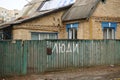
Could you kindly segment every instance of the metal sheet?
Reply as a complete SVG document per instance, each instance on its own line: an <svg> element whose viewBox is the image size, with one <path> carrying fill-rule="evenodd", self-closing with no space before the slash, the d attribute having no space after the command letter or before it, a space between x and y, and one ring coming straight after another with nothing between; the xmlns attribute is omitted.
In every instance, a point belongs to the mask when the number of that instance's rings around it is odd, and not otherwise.
<svg viewBox="0 0 120 80"><path fill-rule="evenodd" d="M8 76L15 75L22 75L27 73L24 71L23 70L25 69L24 65L24 61L23 61L25 57L24 56L23 52L22 51L23 47L22 49L22 41L0 41L0 76L6 76L10 75Z"/></svg>
<svg viewBox="0 0 120 80"><path fill-rule="evenodd" d="M120 45L119 42L120 41L110 40L48 40L47 43L48 47L52 49L52 54L47 56L47 70L63 69L73 67L84 67L93 66L106 65L110 65L119 64L120 62L116 60L119 60L120 58L120 57L116 56L120 54L118 45Z"/></svg>
<svg viewBox="0 0 120 80"><path fill-rule="evenodd" d="M47 71L51 71L59 69L77 68L84 67L96 66L107 65L119 65L120 63L120 40L32 40L28 41L18 41L14 42L8 41L0 41L0 76L16 75L20 75L32 73L39 73Z"/></svg>
<svg viewBox="0 0 120 80"><path fill-rule="evenodd" d="M25 53L27 53L27 73L37 73L44 72L46 68L45 63L46 65L46 45L45 41L37 40L32 40L30 41L25 41L24 43L25 47L24 48L26 49Z"/></svg>

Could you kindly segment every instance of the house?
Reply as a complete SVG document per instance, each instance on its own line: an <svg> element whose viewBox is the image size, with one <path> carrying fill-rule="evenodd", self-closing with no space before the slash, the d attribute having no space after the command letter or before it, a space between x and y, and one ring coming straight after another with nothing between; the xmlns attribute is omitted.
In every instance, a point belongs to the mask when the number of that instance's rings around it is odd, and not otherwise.
<svg viewBox="0 0 120 80"><path fill-rule="evenodd" d="M53 39L120 39L120 4L119 6L120 2L119 0L75 0L54 0L50 1L44 0L44 1L39 3L39 6L34 4L34 6L36 7L35 10L33 9L34 7L30 7L35 11L32 11L31 15L30 12L30 8L27 9L27 12L25 12L28 17L15 21L7 23L0 25L0 29L2 30L3 35L3 39L12 39L19 40L17 39L28 40L34 40ZM32 5L33 5L32 1L31 4Z"/></svg>
<svg viewBox="0 0 120 80"><path fill-rule="evenodd" d="M68 38L70 38L74 39L74 37L72 37L74 36L78 36L75 38L79 39L120 39L120 34L119 36L120 28L120 24L119 26L120 18L120 11L119 7L120 7L119 5L120 1L118 0L89 0L90 1L86 0L77 0L75 4L73 5L71 9L68 10L68 12L66 12L62 18L63 18L63 22L67 22L65 24L71 24L69 23L72 22L70 23L78 22L79 25L78 25L76 30L76 26L72 27L72 29L68 32L68 36L70 34L74 35L73 36ZM67 27L66 28L71 29L71 28L69 28L70 26L71 25L67 25L69 26ZM76 33L73 33L73 31L75 29L76 31Z"/></svg>

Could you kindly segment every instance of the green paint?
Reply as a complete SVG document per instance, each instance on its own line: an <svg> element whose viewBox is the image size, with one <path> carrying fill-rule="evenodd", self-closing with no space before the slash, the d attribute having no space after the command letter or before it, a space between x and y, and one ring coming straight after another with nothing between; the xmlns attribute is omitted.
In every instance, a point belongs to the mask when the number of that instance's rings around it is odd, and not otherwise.
<svg viewBox="0 0 120 80"><path fill-rule="evenodd" d="M109 65L120 64L120 40L31 40L29 41L17 41L14 43L13 43L10 41L0 41L0 76L19 75L24 75L28 73L39 73L43 72L48 71L59 69L64 69L74 67L74 68L79 67L97 66L102 65ZM52 53L51 55L47 55L47 48L51 48L52 49Z"/></svg>

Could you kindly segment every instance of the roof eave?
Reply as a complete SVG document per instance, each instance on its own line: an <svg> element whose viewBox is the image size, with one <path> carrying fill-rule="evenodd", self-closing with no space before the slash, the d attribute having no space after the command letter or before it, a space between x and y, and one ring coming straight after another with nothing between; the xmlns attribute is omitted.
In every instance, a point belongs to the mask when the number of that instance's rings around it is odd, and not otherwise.
<svg viewBox="0 0 120 80"><path fill-rule="evenodd" d="M88 20L88 18L82 18L80 19L75 19L69 20L65 20L61 21L64 23L69 22L75 22L73 21L77 22L84 21Z"/></svg>
<svg viewBox="0 0 120 80"><path fill-rule="evenodd" d="M44 13L33 17L21 20L18 20L18 22L15 22L1 25L0 28L1 30L3 27L4 26L9 27L5 25L7 25L11 26L12 25L16 25L26 22L30 21L37 18L43 17L52 13L53 13L63 10L67 9L71 7L72 7L73 4L60 8L53 10L52 10L49 12Z"/></svg>

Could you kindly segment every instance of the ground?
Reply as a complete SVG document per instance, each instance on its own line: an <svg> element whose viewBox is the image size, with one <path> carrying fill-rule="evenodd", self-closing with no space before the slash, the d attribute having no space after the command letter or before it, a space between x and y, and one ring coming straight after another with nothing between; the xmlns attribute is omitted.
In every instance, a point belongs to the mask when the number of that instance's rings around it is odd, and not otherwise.
<svg viewBox="0 0 120 80"><path fill-rule="evenodd" d="M62 71L47 72L42 74L31 74L24 76L20 76L8 77L0 79L1 80L120 80L120 66L115 66L111 65L113 66L108 66L104 67L106 66L96 67L86 68L74 69L70 69Z"/></svg>

